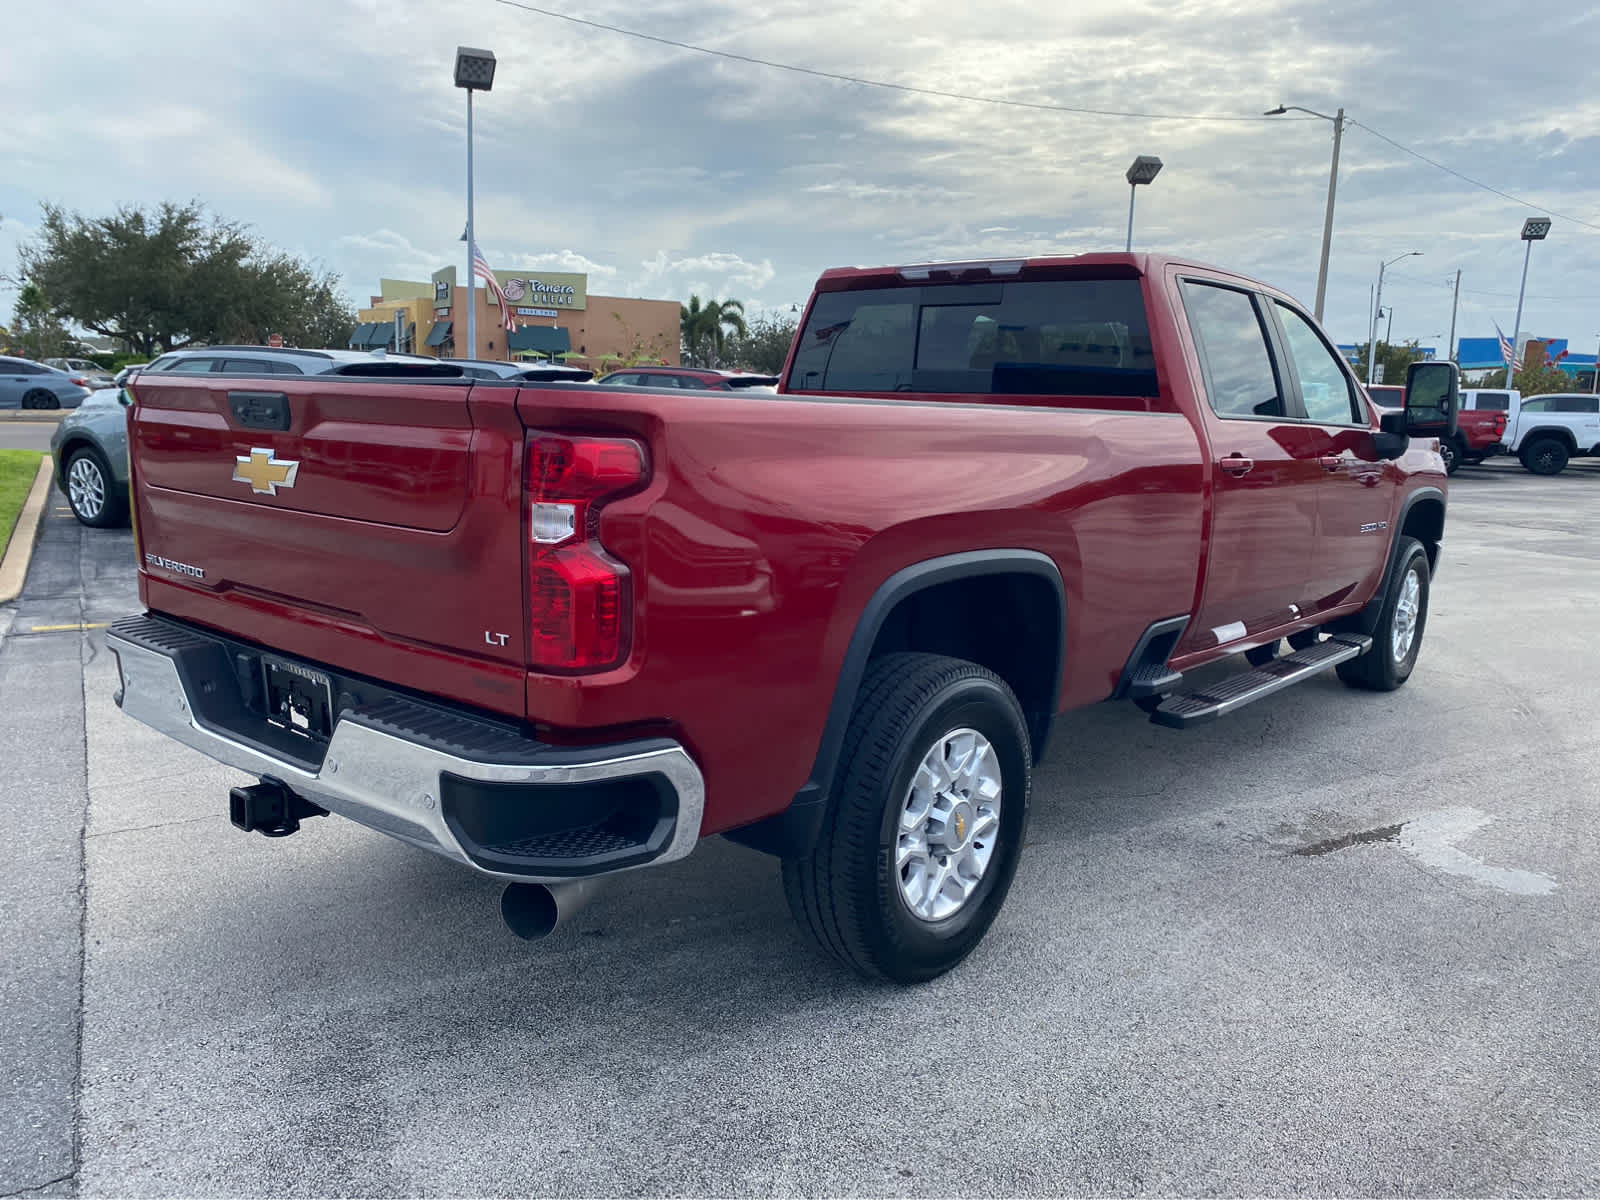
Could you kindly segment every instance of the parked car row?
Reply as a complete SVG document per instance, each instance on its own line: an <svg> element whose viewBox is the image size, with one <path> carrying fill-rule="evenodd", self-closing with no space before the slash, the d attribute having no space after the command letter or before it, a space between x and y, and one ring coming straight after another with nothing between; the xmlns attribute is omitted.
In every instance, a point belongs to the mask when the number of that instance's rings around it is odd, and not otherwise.
<svg viewBox="0 0 1600 1200"><path fill-rule="evenodd" d="M1524 398L1516 389L1466 388L1461 389L1457 435L1441 444L1441 452L1451 475L1463 464L1474 465L1493 455L1514 455L1529 472L1541 475L1559 474L1573 457L1600 456L1600 395L1589 393L1556 393ZM1398 406L1402 387L1373 385L1366 389L1380 411Z"/></svg>

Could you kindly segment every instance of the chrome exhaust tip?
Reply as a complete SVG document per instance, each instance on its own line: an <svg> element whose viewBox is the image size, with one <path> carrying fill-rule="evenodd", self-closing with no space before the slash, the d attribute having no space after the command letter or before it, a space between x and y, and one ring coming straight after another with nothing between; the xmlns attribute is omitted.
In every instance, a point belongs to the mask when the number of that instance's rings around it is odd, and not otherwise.
<svg viewBox="0 0 1600 1200"><path fill-rule="evenodd" d="M513 934L525 940L536 941L549 936L555 929L583 909L603 887L601 880L590 878L549 885L522 883L509 883L501 897L501 912L506 925Z"/></svg>

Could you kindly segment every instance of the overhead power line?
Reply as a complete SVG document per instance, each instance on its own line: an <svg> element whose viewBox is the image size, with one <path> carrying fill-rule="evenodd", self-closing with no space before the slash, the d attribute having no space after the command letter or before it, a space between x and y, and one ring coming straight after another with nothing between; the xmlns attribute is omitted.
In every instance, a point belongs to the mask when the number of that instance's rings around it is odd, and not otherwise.
<svg viewBox="0 0 1600 1200"><path fill-rule="evenodd" d="M588 28L717 58L833 81L911 94L1007 108L1091 116L1166 121L1249 123L1280 120L1278 116L1148 112L1093 108L979 95L884 81L808 67L703 46L569 14L517 0L493 0L504 6ZM1347 124L1355 125L1398 150L1475 187L1550 216L1599 232L1600 225L1514 195L1467 175L1412 148L1355 119L1347 118ZM1286 120L1317 120L1322 118L1309 116Z"/></svg>
<svg viewBox="0 0 1600 1200"><path fill-rule="evenodd" d="M834 81L919 95L1001 107L1096 116L1168 121L1257 123L1276 119L1263 116L1206 114L1164 113L1102 109L976 95L871 79L780 62L694 44L579 17L515 0L494 0L502 5L574 24L713 57ZM1319 118L1307 117L1295 120L1315 120Z"/></svg>
<svg viewBox="0 0 1600 1200"><path fill-rule="evenodd" d="M1456 170L1401 143L1357 120L1350 118L1348 123L1359 127L1393 147L1458 179L1488 192L1556 218L1562 219L1595 231L1600 231L1600 225L1547 207L1501 190Z"/></svg>

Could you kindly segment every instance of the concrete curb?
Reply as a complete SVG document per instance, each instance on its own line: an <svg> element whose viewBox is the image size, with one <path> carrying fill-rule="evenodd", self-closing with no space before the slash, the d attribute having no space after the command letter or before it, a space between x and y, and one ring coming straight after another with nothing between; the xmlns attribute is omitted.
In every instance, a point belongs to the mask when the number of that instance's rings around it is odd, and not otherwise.
<svg viewBox="0 0 1600 1200"><path fill-rule="evenodd" d="M12 601L21 593L35 546L53 482L53 462L48 454L42 458L39 471L19 516L8 547L0 564L0 605Z"/></svg>
<svg viewBox="0 0 1600 1200"><path fill-rule="evenodd" d="M67 415L76 410L71 408L55 410L0 410L0 422L17 421L28 421L48 423L58 423Z"/></svg>

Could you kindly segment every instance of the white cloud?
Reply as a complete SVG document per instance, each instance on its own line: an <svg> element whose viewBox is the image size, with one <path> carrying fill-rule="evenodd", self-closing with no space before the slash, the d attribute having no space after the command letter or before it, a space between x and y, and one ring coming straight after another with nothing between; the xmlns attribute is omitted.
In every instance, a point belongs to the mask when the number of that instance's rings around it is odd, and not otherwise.
<svg viewBox="0 0 1600 1200"><path fill-rule="evenodd" d="M1161 154L1166 169L1138 198L1135 245L1236 266L1309 298L1315 282L1332 129L1317 120L1214 124L1096 117L973 104L785 73L609 34L493 4L474 3L467 38L459 7L360 0L287 0L219 8L207 0L76 0L34 8L7 27L8 119L0 124L0 273L9 271L43 200L89 213L191 198L343 273L354 297L375 291L379 276L419 277L449 261L463 267L465 97L449 83L452 49L463 40L494 47L500 61L495 87L475 103L477 237L496 264L586 271L608 290L678 299L704 294L804 298L819 270L841 264L1119 248L1128 206L1123 170L1136 153ZM1600 223L1600 108L1582 70L1538 69L1505 52L1505 22L1449 0L1344 0L1081 0L1051 7L1032 0L769 0L757 12L732 0L594 0L584 15L679 39L839 73L1041 104L1252 116L1280 101L1331 111L1342 102L1356 118L1495 186ZM1398 336L1425 336L1449 324L1445 275L1464 269L1461 333L1478 336L1510 323L1522 258L1515 232L1526 209L1466 185L1351 127L1344 142L1329 299L1330 327L1344 341L1361 331L1377 262L1413 248L1426 251L1385 279ZM1561 221L1534 254L1525 323L1583 339L1600 299L1600 235ZM1545 9L1537 37L1568 63L1600 62L1600 23L1574 4ZM61 86L58 47L82 44L87 30L133 70L82 70Z"/></svg>

